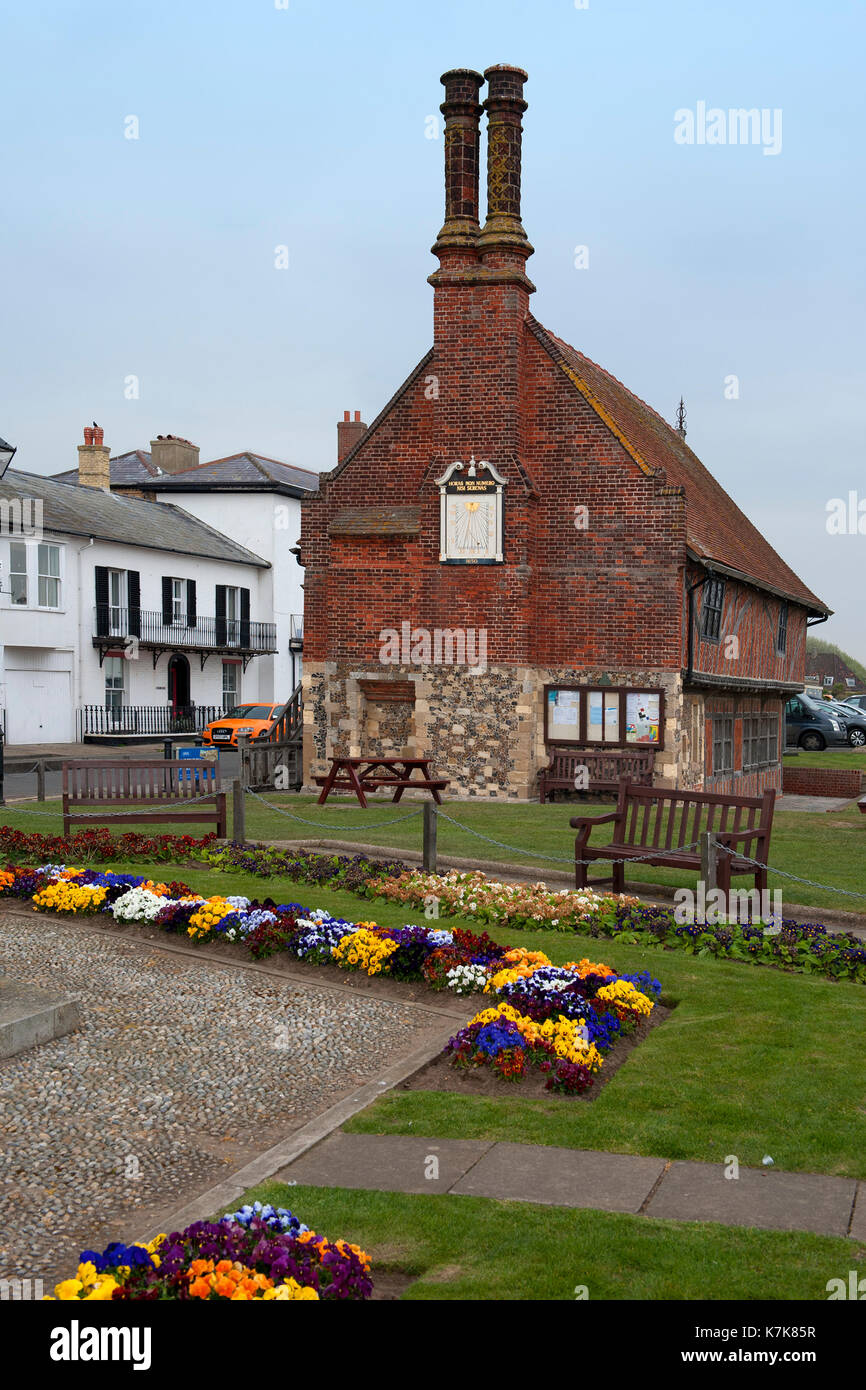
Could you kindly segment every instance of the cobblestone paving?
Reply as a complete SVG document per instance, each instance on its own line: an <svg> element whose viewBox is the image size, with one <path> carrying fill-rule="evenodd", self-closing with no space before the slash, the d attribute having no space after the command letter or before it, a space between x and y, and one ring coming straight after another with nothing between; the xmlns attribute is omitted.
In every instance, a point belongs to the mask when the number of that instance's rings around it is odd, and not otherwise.
<svg viewBox="0 0 866 1390"><path fill-rule="evenodd" d="M219 968L77 927L73 930L34 916L0 922L0 968L23 982L52 987L80 998L85 1028L0 1063L0 1276L52 1279L103 1231L136 1233L135 1211L177 1202L261 1151L414 1048L432 1017L411 1005L288 982L230 965Z"/></svg>

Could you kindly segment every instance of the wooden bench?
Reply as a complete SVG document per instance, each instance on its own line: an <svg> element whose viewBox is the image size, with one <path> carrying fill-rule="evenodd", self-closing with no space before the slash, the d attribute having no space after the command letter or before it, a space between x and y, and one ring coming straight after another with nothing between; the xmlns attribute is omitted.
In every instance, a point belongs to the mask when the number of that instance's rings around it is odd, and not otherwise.
<svg viewBox="0 0 866 1390"><path fill-rule="evenodd" d="M701 870L701 856L698 844L701 833L709 830L719 843L767 865L776 791L771 788L758 797L661 789L635 785L626 777L619 784L617 809L613 813L595 817L573 817L569 824L578 831L575 843L575 883L578 888L611 883L615 892L624 892L624 862L613 862L611 879L588 881L586 861L597 859L629 860L638 859L649 865ZM722 850L718 855L717 886L729 897L731 874L754 874L756 890L767 890L767 869L757 868L740 855ZM613 835L609 844L590 847L588 842L594 825L613 824Z"/></svg>
<svg viewBox="0 0 866 1390"><path fill-rule="evenodd" d="M62 768L63 834L68 835L71 822L109 825L113 822L163 823L216 822L218 837L226 838L226 793L221 790L219 763L178 760L141 761L137 760L92 760L78 763L64 762ZM80 811L84 806L101 808L103 814ZM125 803L129 805L128 811L120 809Z"/></svg>
<svg viewBox="0 0 866 1390"><path fill-rule="evenodd" d="M617 792L621 778L626 775L637 785L652 785L655 751L652 747L632 750L576 750L569 746L551 745L549 752L551 761L547 767L539 771L539 799L542 805L553 790L587 790L593 792ZM576 779L580 768L587 768L589 775L588 787L576 787Z"/></svg>

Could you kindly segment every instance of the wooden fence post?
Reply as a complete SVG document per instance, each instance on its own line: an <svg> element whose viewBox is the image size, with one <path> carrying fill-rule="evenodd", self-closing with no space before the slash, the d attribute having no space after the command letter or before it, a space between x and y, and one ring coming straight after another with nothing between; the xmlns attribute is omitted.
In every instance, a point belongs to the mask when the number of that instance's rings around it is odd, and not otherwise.
<svg viewBox="0 0 866 1390"><path fill-rule="evenodd" d="M37 787L37 801L45 801L45 764L44 760L38 760L36 765Z"/></svg>
<svg viewBox="0 0 866 1390"><path fill-rule="evenodd" d="M236 738L239 757L239 775L242 787L246 788L250 783L250 758L249 735L245 734L238 734Z"/></svg>
<svg viewBox="0 0 866 1390"><path fill-rule="evenodd" d="M425 871L433 873L437 872L437 810L436 805L432 800L424 801L423 810L424 814L423 827L423 867Z"/></svg>
<svg viewBox="0 0 866 1390"><path fill-rule="evenodd" d="M718 846L714 835L709 830L700 834L701 874L706 894L717 887Z"/></svg>
<svg viewBox="0 0 866 1390"><path fill-rule="evenodd" d="M237 778L232 781L232 840L240 844L245 844L246 840L245 819L245 790L241 779Z"/></svg>

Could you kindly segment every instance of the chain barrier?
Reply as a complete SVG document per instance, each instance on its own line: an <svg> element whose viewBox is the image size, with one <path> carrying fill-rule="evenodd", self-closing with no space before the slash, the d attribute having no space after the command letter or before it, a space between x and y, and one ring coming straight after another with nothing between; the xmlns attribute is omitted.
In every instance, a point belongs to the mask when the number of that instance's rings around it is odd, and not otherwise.
<svg viewBox="0 0 866 1390"><path fill-rule="evenodd" d="M517 854L523 854L546 861L586 866L601 862L599 859L579 860L573 857L551 856L541 854L522 848L511 846L485 835L450 817L439 809L438 817L456 826L467 833L498 847ZM644 856L630 856L626 858L604 858L603 862L624 864L647 861L658 857L658 849ZM696 841L686 845L677 846L676 849L685 852L697 848L700 842Z"/></svg>
<svg viewBox="0 0 866 1390"><path fill-rule="evenodd" d="M419 809L387 821L353 823L334 825L301 817L269 802L262 796L251 789L245 788L246 794L261 802L271 810L301 823L323 829L339 830L348 829L362 829L366 828L375 829L407 821L423 814L423 811Z"/></svg>
<svg viewBox="0 0 866 1390"><path fill-rule="evenodd" d="M826 885L798 876L756 860L716 841L718 848L732 857L736 857L758 868L764 869L777 875L808 886L843 895L866 899L866 893L859 892Z"/></svg>

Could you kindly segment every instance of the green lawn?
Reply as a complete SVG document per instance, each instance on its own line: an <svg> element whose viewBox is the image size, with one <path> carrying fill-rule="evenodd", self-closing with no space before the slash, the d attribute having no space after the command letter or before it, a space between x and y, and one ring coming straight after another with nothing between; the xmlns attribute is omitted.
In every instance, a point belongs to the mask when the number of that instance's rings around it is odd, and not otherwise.
<svg viewBox="0 0 866 1390"><path fill-rule="evenodd" d="M778 1168L866 1178L866 1059L861 1043L866 1033L866 992L861 985L829 981L740 963L708 960L605 940L522 932L519 944L544 951L557 963L587 955L628 973L647 968L663 983L663 1001L677 1003L671 1017L650 1034L593 1102L521 1099L518 1082L498 1099L429 1091L393 1091L346 1124L347 1131L376 1133L413 1133L446 1138L504 1140L718 1162L733 1153L747 1166L758 1166L768 1153Z"/></svg>
<svg viewBox="0 0 866 1390"><path fill-rule="evenodd" d="M449 854L485 863L499 859L536 867L542 879L546 868L567 869L574 855L574 833L569 827L569 817L579 814L599 815L613 808L610 803L486 803L449 802L441 809L461 826L439 819L440 860L445 864ZM826 813L776 812L769 858L773 866L821 884L864 894L859 899L789 881L771 872L768 885L793 903L866 911L866 873L863 866L866 843L866 818L855 809ZM320 808L312 797L270 792L268 801L314 824L292 820L250 797L247 808L247 839L252 840L281 840L301 838L335 839L405 849L421 849L421 808L376 802L366 812L352 799L331 800ZM0 808L0 820L26 831L61 834L61 816L47 818L20 807ZM634 880L694 887L696 875L634 864L629 875ZM154 833L203 833L197 826L153 826ZM611 826L602 826L594 834L602 843L610 839ZM468 832L476 831L509 847L505 850ZM391 825L383 824L414 810L414 818ZM536 854L555 856L559 862L552 864L529 853L530 848ZM59 811L58 802L45 802L40 810ZM595 872L600 876L607 871L601 862ZM751 880L743 879L741 886L750 886ZM142 828L119 826L117 830Z"/></svg>
<svg viewBox="0 0 866 1390"><path fill-rule="evenodd" d="M828 748L821 752L810 752L802 750L795 756L785 755L783 766L790 768L803 767L823 767L855 771L866 773L866 748L846 751L840 748Z"/></svg>
<svg viewBox="0 0 866 1390"><path fill-rule="evenodd" d="M719 1162L730 1153L754 1167L769 1153L779 1168L866 1178L866 1057L861 1043L866 1034L866 990L862 985L788 973L746 963L701 959L672 951L552 932L494 932L490 933L505 942L545 951L556 964L587 955L628 973L648 968L662 982L665 1001L676 1005L668 1021L654 1029L594 1102L522 1099L518 1082L498 1099L419 1091L394 1091L350 1122L346 1128L366 1132L418 1133L440 1137L500 1139ZM406 907L277 878L266 880L162 865L130 864L115 867L165 880L180 876L202 893L238 893L321 907L350 920L374 920L384 926L424 920ZM466 919L450 918L442 925L476 927Z"/></svg>
<svg viewBox="0 0 866 1390"><path fill-rule="evenodd" d="M442 1195L410 1195L266 1183L246 1192L243 1202L259 1200L290 1208L309 1226L331 1239L344 1238L359 1245L371 1256L374 1287L377 1275L399 1272L415 1280L402 1295L405 1299L447 1301L575 1300L578 1285L586 1288L589 1300L826 1300L828 1279L847 1276L850 1269L866 1272L866 1252L842 1238L653 1220L635 1216Z"/></svg>

